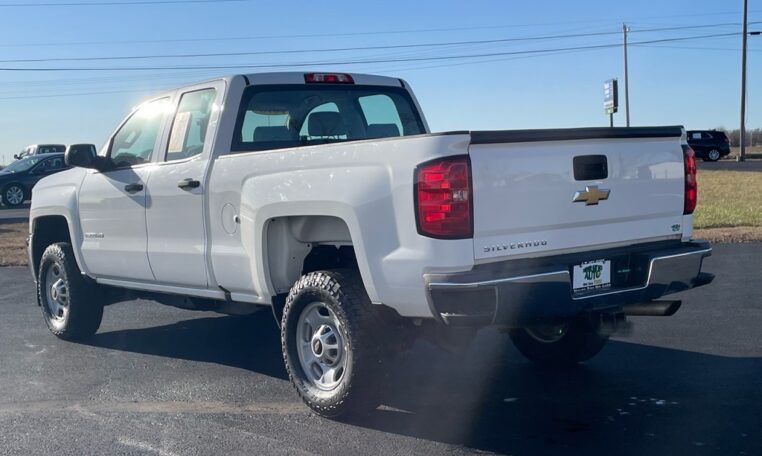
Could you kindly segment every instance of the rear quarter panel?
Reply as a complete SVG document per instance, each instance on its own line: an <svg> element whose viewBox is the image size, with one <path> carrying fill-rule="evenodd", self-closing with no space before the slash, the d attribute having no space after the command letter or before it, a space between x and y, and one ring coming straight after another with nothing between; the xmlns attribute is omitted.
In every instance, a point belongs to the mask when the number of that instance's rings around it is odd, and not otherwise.
<svg viewBox="0 0 762 456"><path fill-rule="evenodd" d="M240 297L250 296L248 300L267 302L276 292L269 280L265 252L267 223L277 217L303 215L325 215L339 217L348 226L365 287L372 301L393 306L401 315L430 317L422 276L425 272L468 270L473 264L473 240L442 241L423 237L417 233L413 204L413 186L414 170L417 164L441 156L464 154L468 147L469 135L423 135L412 137L367 141L260 152L238 153L220 157L214 162L210 184L211 255L214 274L219 284ZM241 217L238 232L230 234L223 228L222 215L225 205L231 205Z"/></svg>

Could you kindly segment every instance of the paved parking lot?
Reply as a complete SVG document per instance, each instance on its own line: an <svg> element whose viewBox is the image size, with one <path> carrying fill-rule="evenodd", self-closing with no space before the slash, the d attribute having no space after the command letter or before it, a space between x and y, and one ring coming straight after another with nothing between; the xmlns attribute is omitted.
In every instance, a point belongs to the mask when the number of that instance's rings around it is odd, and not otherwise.
<svg viewBox="0 0 762 456"><path fill-rule="evenodd" d="M636 455L681 454L762 455L759 411L762 400L762 259L762 244L718 245L706 268L719 274L715 285L687 294L684 308L672 318L637 318L632 336L615 340L591 363L568 371L544 371L525 362L502 334L485 330L473 348L461 355L446 354L422 342L401 358L389 376L383 407L367 417L344 423L318 418L301 405L284 375L276 330L268 314L244 318L178 310L139 300L107 307L100 333L87 345L61 342L49 334L35 305L32 284L24 268L0 269L0 312L0 454L426 454L490 452L524 455L555 454Z"/></svg>
<svg viewBox="0 0 762 456"><path fill-rule="evenodd" d="M8 208L4 206L0 205L0 220L9 221L24 221L28 220L29 216L29 212L30 204L26 203L18 208Z"/></svg>

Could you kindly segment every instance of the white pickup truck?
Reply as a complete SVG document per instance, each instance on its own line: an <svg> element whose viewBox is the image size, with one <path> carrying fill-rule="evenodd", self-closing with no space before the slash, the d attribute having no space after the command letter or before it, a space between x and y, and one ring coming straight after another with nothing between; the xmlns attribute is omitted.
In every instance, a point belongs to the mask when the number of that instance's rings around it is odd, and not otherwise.
<svg viewBox="0 0 762 456"><path fill-rule="evenodd" d="M29 259L46 325L61 339L75 340L94 335L101 323L104 305L138 296L181 307L244 315L269 306L281 327L283 358L297 392L314 411L328 417L375 406L382 371L393 355L423 335L449 348L468 342L480 327L503 327L519 350L532 361L553 365L570 365L593 357L627 315L672 315L681 302L656 300L662 296L710 283L714 276L700 270L711 249L706 242L692 240L692 217L697 195L694 157L681 127L602 128L431 133L409 85L400 79L358 74L318 73L271 73L226 77L163 93L133 109L98 153L93 145L71 145L65 154L70 170L45 178L34 188L28 245Z"/></svg>

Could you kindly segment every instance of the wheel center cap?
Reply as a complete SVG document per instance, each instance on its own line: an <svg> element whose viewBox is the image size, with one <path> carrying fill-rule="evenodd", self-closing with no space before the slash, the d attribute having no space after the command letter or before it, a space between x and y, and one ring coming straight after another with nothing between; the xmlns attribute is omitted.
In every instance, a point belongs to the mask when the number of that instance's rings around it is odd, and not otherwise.
<svg viewBox="0 0 762 456"><path fill-rule="evenodd" d="M313 353L318 357L322 355L323 349L322 342L317 338L316 337L313 341L312 346Z"/></svg>
<svg viewBox="0 0 762 456"><path fill-rule="evenodd" d="M57 287L53 286L52 288L51 286L51 297L53 300L57 300L58 298L58 292Z"/></svg>

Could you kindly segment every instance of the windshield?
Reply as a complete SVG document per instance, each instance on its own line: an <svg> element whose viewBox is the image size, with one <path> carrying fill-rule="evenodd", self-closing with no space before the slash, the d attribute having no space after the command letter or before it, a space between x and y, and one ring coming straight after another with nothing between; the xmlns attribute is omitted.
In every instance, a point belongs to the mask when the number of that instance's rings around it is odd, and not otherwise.
<svg viewBox="0 0 762 456"><path fill-rule="evenodd" d="M35 156L31 156L14 162L3 169L3 171L15 173L16 172L22 172L28 170L42 160L43 158Z"/></svg>
<svg viewBox="0 0 762 456"><path fill-rule="evenodd" d="M415 106L406 90L397 87L341 85L312 86L308 85L283 85L279 86L253 86L245 89L236 126L236 132L231 149L235 151L265 150L335 142L415 135L425 133L425 129Z"/></svg>

